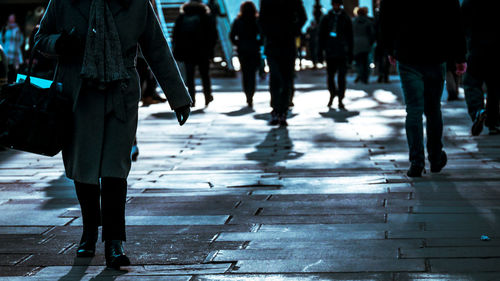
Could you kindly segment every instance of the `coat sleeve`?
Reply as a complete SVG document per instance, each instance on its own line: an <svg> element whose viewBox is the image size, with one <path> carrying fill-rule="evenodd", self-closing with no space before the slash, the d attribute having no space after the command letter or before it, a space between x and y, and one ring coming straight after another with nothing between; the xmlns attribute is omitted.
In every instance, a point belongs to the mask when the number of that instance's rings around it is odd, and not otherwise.
<svg viewBox="0 0 500 281"><path fill-rule="evenodd" d="M230 39L232 43L232 44L236 46L238 42L237 42L238 40L236 38L239 32L237 30L237 21L235 20L232 25L231 28L230 35Z"/></svg>
<svg viewBox="0 0 500 281"><path fill-rule="evenodd" d="M154 75L160 86L164 92L172 109L176 109L191 104L192 102L177 65L160 26L153 9L148 0L147 3L147 14L145 20L145 25L142 34L139 39L139 43L144 56Z"/></svg>
<svg viewBox="0 0 500 281"><path fill-rule="evenodd" d="M319 28L318 40L320 52L323 52L326 48L326 42L328 38L328 15L326 15L322 17L320 21Z"/></svg>
<svg viewBox="0 0 500 281"><path fill-rule="evenodd" d="M41 21L39 30L35 36L35 40L36 48L43 53L50 55L56 55L55 44L60 35L57 30L57 17L56 4L57 0L50 0L46 12Z"/></svg>
<svg viewBox="0 0 500 281"><path fill-rule="evenodd" d="M346 39L348 46L348 58L349 62L352 62L353 58L354 48L354 36L352 20L350 18L347 14L345 14L346 18L346 26L345 24L346 32Z"/></svg>

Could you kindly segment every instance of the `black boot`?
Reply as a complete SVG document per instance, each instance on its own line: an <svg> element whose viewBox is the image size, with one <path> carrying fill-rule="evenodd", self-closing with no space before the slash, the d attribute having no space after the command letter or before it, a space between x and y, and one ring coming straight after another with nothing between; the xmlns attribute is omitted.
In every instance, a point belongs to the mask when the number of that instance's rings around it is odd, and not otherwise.
<svg viewBox="0 0 500 281"><path fill-rule="evenodd" d="M126 241L125 224L125 209L127 189L127 182L125 179L115 178L102 178L102 212L103 228L102 232L103 240L105 243L105 250L106 264L108 267L117 268L121 266L126 266L130 264L129 260L125 255L123 250L122 241Z"/></svg>
<svg viewBox="0 0 500 281"><path fill-rule="evenodd" d="M96 243L98 239L98 227L101 223L100 196L100 186L98 185L84 184L75 182L76 193L80 204L82 214L83 226L83 233L77 251L77 257L92 257L95 255Z"/></svg>
<svg viewBox="0 0 500 281"><path fill-rule="evenodd" d="M106 266L112 268L116 269L120 269L121 266L129 266L130 262L129 258L125 255L123 247L122 242L121 240L107 240L109 241L105 241L105 252Z"/></svg>

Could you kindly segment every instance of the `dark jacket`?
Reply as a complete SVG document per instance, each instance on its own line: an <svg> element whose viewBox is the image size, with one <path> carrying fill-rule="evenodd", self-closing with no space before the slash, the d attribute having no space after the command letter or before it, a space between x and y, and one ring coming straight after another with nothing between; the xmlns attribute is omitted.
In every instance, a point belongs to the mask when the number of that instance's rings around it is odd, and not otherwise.
<svg viewBox="0 0 500 281"><path fill-rule="evenodd" d="M354 43L353 42L353 31L352 22L348 14L344 10L340 10L337 14L335 11L331 10L328 14L323 17L320 23L319 42L321 51L326 53L326 59L334 59L345 58L351 61L353 56Z"/></svg>
<svg viewBox="0 0 500 281"><path fill-rule="evenodd" d="M231 41L236 47L237 45L238 55L242 56L249 56L258 55L260 52L260 48L262 45L262 41L260 29L256 19L237 18L234 22L231 29L230 36Z"/></svg>
<svg viewBox="0 0 500 281"><path fill-rule="evenodd" d="M361 53L368 53L372 50L373 44L375 41L376 35L375 28L374 24L372 20L366 16L361 16L361 15L354 19L353 23L354 43L354 55L357 55Z"/></svg>
<svg viewBox="0 0 500 281"><path fill-rule="evenodd" d="M382 43L391 55L395 56L397 60L404 63L417 64L430 64L443 63L447 61L460 62L465 62L466 44L462 25L459 0L430 0L412 1L390 0L382 0L381 5L381 21Z"/></svg>
<svg viewBox="0 0 500 281"><path fill-rule="evenodd" d="M462 5L462 13L467 41L468 57L469 62L472 61L476 62L477 61L482 62L489 61L497 63L500 61L500 54L498 50L500 42L500 30L498 27L498 22L497 15L500 4L498 1L484 0L465 0Z"/></svg>
<svg viewBox="0 0 500 281"><path fill-rule="evenodd" d="M296 56L296 47L295 38L301 34L301 30L307 20L307 16L303 4L303 0L261 0L259 21L265 41L265 51L267 55L281 55Z"/></svg>
<svg viewBox="0 0 500 281"><path fill-rule="evenodd" d="M207 60L213 58L214 49L217 38L217 32L215 20L210 15L210 9L204 4L197 2L189 2L181 6L180 15L176 20L173 32L173 46L175 58L179 61L190 61L194 62L202 60Z"/></svg>

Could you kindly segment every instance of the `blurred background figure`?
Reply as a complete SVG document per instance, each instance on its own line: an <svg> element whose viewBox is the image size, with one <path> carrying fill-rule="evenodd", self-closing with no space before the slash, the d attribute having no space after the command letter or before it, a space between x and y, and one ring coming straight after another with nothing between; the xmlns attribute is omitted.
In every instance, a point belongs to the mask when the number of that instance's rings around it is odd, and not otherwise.
<svg viewBox="0 0 500 281"><path fill-rule="evenodd" d="M140 51L137 58L137 70L139 75L141 86L141 94L142 106L146 107L153 104L163 103L166 102L166 99L160 96L157 92L157 83L155 78L143 56Z"/></svg>
<svg viewBox="0 0 500 281"><path fill-rule="evenodd" d="M7 83L8 68L7 59L2 46L0 43L0 90L1 92L1 87Z"/></svg>
<svg viewBox="0 0 500 281"><path fill-rule="evenodd" d="M313 20L308 28L306 32L306 37L308 54L308 58L312 61L313 67L313 69L316 69L318 64L321 60L320 61L319 42L318 44L319 38L319 23L315 20Z"/></svg>
<svg viewBox="0 0 500 281"><path fill-rule="evenodd" d="M361 82L365 84L369 84L370 66L369 56L372 50L373 45L375 41L375 27L373 21L368 16L368 7L359 7L354 10L354 14L356 17L353 22L354 44L354 48L353 52L354 56L354 60L356 64L357 76L355 80L356 83Z"/></svg>
<svg viewBox="0 0 500 281"><path fill-rule="evenodd" d="M495 135L500 134L499 123L499 103L500 89L498 80L500 76L500 55L498 51L500 40L500 30L498 26L497 14L500 7L499 1L477 0L464 0L462 7L462 14L467 38L468 56L468 69L464 79L465 96L469 114L473 122L471 132L473 136L479 135L485 124L489 129L489 135ZM486 84L487 90L487 102L485 111L483 84Z"/></svg>
<svg viewBox="0 0 500 281"><path fill-rule="evenodd" d="M262 43L260 29L257 21L258 17L258 13L254 3L250 1L247 1L241 4L240 12L237 18L234 22L230 34L230 38L232 42L237 48L238 57L241 64L243 89L245 93L248 107L253 107L253 97L255 93L256 85L256 75L261 63L261 55L260 51Z"/></svg>
<svg viewBox="0 0 500 281"><path fill-rule="evenodd" d="M287 115L290 104L290 99L293 92L293 85L295 69L296 50L296 37L301 34L301 30L307 19L306 13L302 0L261 0L260 22L263 34L265 38L265 52L270 70L270 81L271 103L272 110L270 125L274 125L287 126Z"/></svg>
<svg viewBox="0 0 500 281"><path fill-rule="evenodd" d="M327 106L331 108L334 97L338 97L338 108L342 110L346 108L343 103L346 89L346 76L349 64L351 64L353 59L353 29L351 19L342 7L344 0L332 0L333 9L321 20L320 27L319 41L321 51L325 53L327 68L327 83L330 94L330 98ZM335 77L338 73L337 79L338 87L335 83Z"/></svg>
<svg viewBox="0 0 500 281"><path fill-rule="evenodd" d="M380 20L380 0L377 0L376 4L375 15L375 21L376 41L376 45L374 58L378 74L378 78L377 83L390 83L389 78L390 73L391 65L388 59L388 54L387 50L384 46L382 40L382 36Z"/></svg>
<svg viewBox="0 0 500 281"><path fill-rule="evenodd" d="M448 101L454 101L459 100L459 95L460 77L456 72L456 66L454 62L449 60L446 64L446 86L448 97Z"/></svg>
<svg viewBox="0 0 500 281"><path fill-rule="evenodd" d="M209 7L201 2L201 0L191 0L180 7L180 15L176 20L173 32L173 43L174 55L177 60L184 63L186 71L186 83L193 102L192 106L194 107L196 102L195 97L196 92L195 81L195 71L197 66L202 80L206 106L213 100L210 77L209 73L210 63L214 55L214 49L217 39L217 33L216 24L211 16Z"/></svg>
<svg viewBox="0 0 500 281"><path fill-rule="evenodd" d="M23 36L21 30L16 22L16 18L14 14L10 14L8 18L6 25L2 29L0 33L0 43L3 47L7 58L8 70L8 83L14 83L20 66L23 62L22 56Z"/></svg>

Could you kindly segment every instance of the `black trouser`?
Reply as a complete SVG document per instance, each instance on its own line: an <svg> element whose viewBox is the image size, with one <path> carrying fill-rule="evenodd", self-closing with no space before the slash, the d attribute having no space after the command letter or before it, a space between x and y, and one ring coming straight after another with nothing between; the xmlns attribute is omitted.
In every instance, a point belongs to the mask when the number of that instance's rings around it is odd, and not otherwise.
<svg viewBox="0 0 500 281"><path fill-rule="evenodd" d="M260 65L260 54L248 54L250 55L243 54L239 54L239 60L241 65L242 75L242 81L243 87L247 100L247 102L251 102L255 93L256 87L256 73Z"/></svg>
<svg viewBox="0 0 500 281"><path fill-rule="evenodd" d="M17 76L17 70L14 65L10 64L9 66L8 64L8 77L7 75L8 84L11 84L16 82Z"/></svg>
<svg viewBox="0 0 500 281"><path fill-rule="evenodd" d="M157 83L145 60L141 58L138 58L137 61L137 68L136 66L139 76L141 85L142 93L142 98L150 97L154 97L156 95L156 91Z"/></svg>
<svg viewBox="0 0 500 281"><path fill-rule="evenodd" d="M487 90L487 99L486 110L487 114L486 127L494 127L499 125L500 114L499 111L500 88L497 80L500 75L500 71L496 68L498 63L492 62L483 62L477 59L471 58L468 62L468 67L467 72L464 77L464 86L466 102L468 107L468 111L473 122L476 118L477 112L485 108L484 101L484 97L483 84L486 84Z"/></svg>
<svg viewBox="0 0 500 281"><path fill-rule="evenodd" d="M82 215L84 235L96 232L99 225L102 225L102 241L115 240L119 240L126 241L125 222L125 208L127 189L127 183L126 179L114 178L102 178L101 182L101 186L97 185L79 183L75 181L76 192L80 204Z"/></svg>
<svg viewBox="0 0 500 281"><path fill-rule="evenodd" d="M295 55L274 55L268 55L268 63L270 70L270 81L271 103L274 113L279 114L286 114L288 111L290 103L290 99L293 91L293 87L295 60Z"/></svg>
<svg viewBox="0 0 500 281"><path fill-rule="evenodd" d="M199 70L203 86L203 90L205 97L211 96L212 92L211 86L211 82L209 74L210 61L208 59L202 60L194 62L194 61L189 62L185 61L186 75L186 83L193 102L195 101L196 88L195 81L195 71L197 65Z"/></svg>
<svg viewBox="0 0 500 281"><path fill-rule="evenodd" d="M362 82L367 83L369 82L370 67L369 64L369 54L367 51L366 53L362 53L358 54L354 57L354 59L356 63L357 73L358 77Z"/></svg>
<svg viewBox="0 0 500 281"><path fill-rule="evenodd" d="M338 96L339 104L344 99L346 88L347 61L345 58L344 58L331 58L327 60L327 79L328 88L332 97ZM338 89L335 82L335 77L338 71L337 81Z"/></svg>

